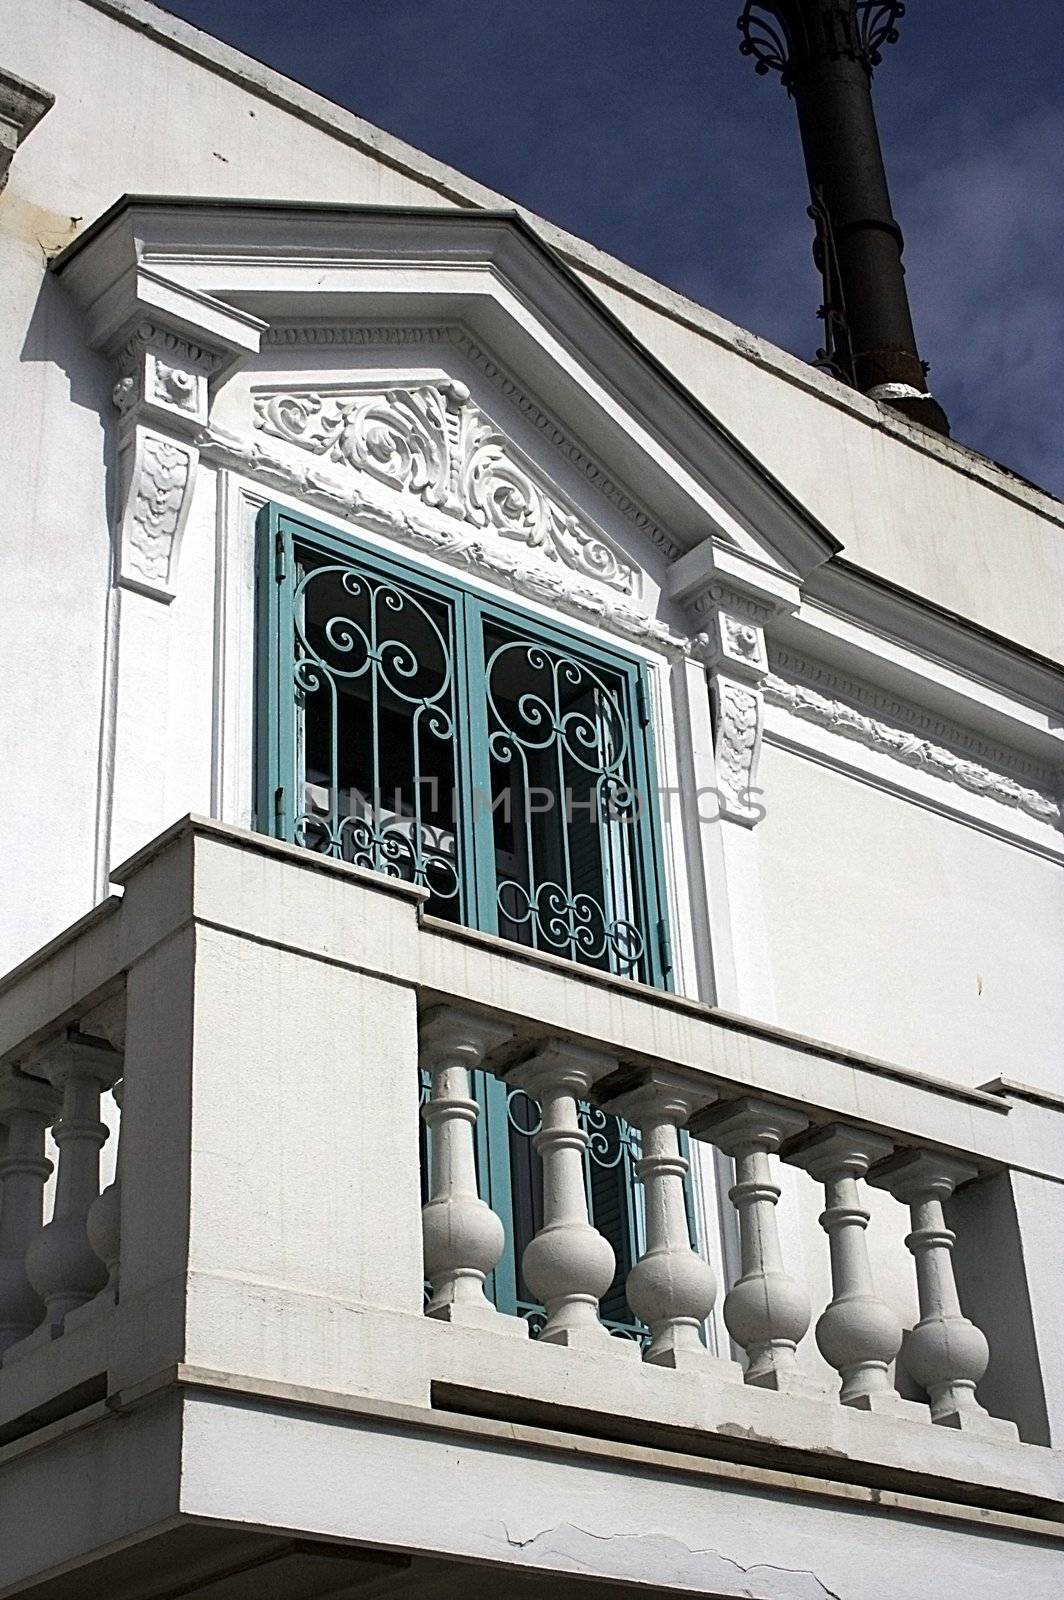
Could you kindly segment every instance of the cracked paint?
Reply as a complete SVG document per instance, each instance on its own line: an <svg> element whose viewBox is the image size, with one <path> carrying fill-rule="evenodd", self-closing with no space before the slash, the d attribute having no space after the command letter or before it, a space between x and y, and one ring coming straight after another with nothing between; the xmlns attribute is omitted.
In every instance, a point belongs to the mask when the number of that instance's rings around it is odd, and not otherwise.
<svg viewBox="0 0 1064 1600"><path fill-rule="evenodd" d="M519 1552L527 1564L545 1564L571 1573L669 1585L740 1597L744 1600L843 1600L837 1592L829 1588L811 1571L757 1563L748 1567L717 1549L692 1547L664 1532L602 1534L570 1523L555 1524L522 1538L502 1522L495 1525L509 1553Z"/></svg>

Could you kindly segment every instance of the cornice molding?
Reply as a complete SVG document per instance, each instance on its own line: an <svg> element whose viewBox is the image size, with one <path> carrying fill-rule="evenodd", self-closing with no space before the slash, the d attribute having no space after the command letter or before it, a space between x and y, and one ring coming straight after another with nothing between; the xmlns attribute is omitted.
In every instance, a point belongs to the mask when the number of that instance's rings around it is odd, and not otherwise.
<svg viewBox="0 0 1064 1600"><path fill-rule="evenodd" d="M503 586L588 623L676 658L697 648L697 643L647 614L629 600L582 582L567 569L554 571L522 559L501 540L485 537L485 531L375 480L364 472L335 470L313 455L302 462L258 436L245 438L213 424L196 435L195 442L204 461L236 471L271 490L279 490L371 532L378 533L455 566L470 569Z"/></svg>
<svg viewBox="0 0 1064 1600"><path fill-rule="evenodd" d="M824 666L774 646L770 650L770 670L762 685L766 702L916 769L1028 815L1064 831L1064 809L1061 802L1062 776L1012 751L993 745L968 731Z"/></svg>
<svg viewBox="0 0 1064 1600"><path fill-rule="evenodd" d="M684 553L625 488L616 482L501 365L466 330L458 326L375 324L344 325L276 324L264 335L263 346L281 347L339 348L456 347L483 375L580 474L670 562Z"/></svg>

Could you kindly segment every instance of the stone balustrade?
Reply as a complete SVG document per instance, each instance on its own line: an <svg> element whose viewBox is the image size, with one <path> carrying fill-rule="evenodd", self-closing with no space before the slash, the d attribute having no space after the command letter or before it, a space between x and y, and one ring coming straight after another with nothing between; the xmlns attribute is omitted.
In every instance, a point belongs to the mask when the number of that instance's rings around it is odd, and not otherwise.
<svg viewBox="0 0 1064 1600"><path fill-rule="evenodd" d="M1012 1102L851 1058L673 996L659 995L418 917L419 894L235 831L188 823L129 872L125 894L0 987L0 1429L46 1413L51 1396L146 1382L169 1361L232 1372L252 1341L254 1370L289 1384L339 1388L424 1405L437 1384L576 1408L595 1387L595 1413L682 1431L776 1440L779 1448L907 1468L910 1457L958 1472L959 1449L995 1450L1053 1441L1054 1380L1043 1356L1052 1301L1018 1241L1017 1207L1053 1205L1061 1183L1052 1109L1013 1115ZM519 1263L523 1285L542 1308L532 1319L496 1309L493 1288L512 1223L489 1179L477 1083L528 1096L538 1223ZM616 1338L601 1302L618 1291L616 1254L594 1225L587 1184L589 1131L602 1113L625 1119L640 1203L639 1245L623 1288L641 1337ZM724 1158L734 1176L720 1204L734 1243L710 1264L691 1225L691 1165L710 1173ZM973 1262L986 1238L998 1254L986 1267L1019 1286L1015 1347ZM113 1182L100 1182L109 1124L115 1157ZM1014 1480L984 1459L985 1482Z"/></svg>
<svg viewBox="0 0 1064 1600"><path fill-rule="evenodd" d="M505 1079L542 1105L542 1123L532 1142L542 1159L543 1223L524 1251L523 1276L546 1310L538 1340L630 1358L637 1347L611 1334L599 1316L599 1302L615 1276L614 1251L590 1222L578 1105L598 1088L601 1105L640 1129L643 1153L635 1169L644 1194L646 1248L627 1276L626 1300L647 1330L641 1355L647 1364L700 1371L721 1379L1006 1440L1019 1438L1014 1422L989 1416L974 1394L990 1358L985 1336L962 1314L950 1260L955 1235L945 1226L942 1205L958 1186L978 1178L977 1169L935 1152L900 1149L879 1131L836 1123L813 1130L805 1112L755 1096L718 1099L716 1090L651 1067L614 1093L618 1059L548 1034L529 1054L502 1067ZM513 1038L506 1022L436 1006L421 1024L422 1067L432 1072L434 1090L422 1113L431 1127L448 1118L433 1142L431 1196L424 1209L425 1271L434 1288L427 1315L456 1319L454 1284L474 1284L466 1318L510 1332L525 1330L522 1318L501 1316L483 1297L484 1278L503 1252L504 1225L476 1192L473 1133L478 1112L465 1071L448 1107L438 1090L441 1038L456 1039L473 1064L490 1070L490 1046ZM729 1188L740 1243L741 1273L723 1298L723 1320L744 1365L710 1355L702 1334L718 1294L713 1271L692 1246L683 1189L688 1163L680 1152L679 1129L684 1128L734 1159L736 1182ZM785 1263L777 1220L780 1159L804 1170L825 1188L826 1206L819 1220L827 1236L833 1294L816 1325L816 1344L841 1381L830 1393L801 1367L797 1351L813 1320L808 1291ZM865 1235L870 1213L862 1203L861 1182L884 1188L912 1210L913 1229L906 1242L915 1259L920 1321L906 1333L896 1312L875 1291ZM928 1404L903 1399L894 1386L893 1366L901 1351L907 1371L928 1395ZM451 1144L461 1128L462 1157L456 1161Z"/></svg>

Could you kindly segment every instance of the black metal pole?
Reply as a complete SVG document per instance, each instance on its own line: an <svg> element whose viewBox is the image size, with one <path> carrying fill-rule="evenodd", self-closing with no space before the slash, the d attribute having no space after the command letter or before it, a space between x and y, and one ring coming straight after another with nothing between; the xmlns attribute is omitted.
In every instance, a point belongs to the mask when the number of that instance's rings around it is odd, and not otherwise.
<svg viewBox="0 0 1064 1600"><path fill-rule="evenodd" d="M944 434L949 432L946 415L927 390L926 369L919 356L902 265L903 236L892 209L871 94L872 72L883 44L897 39L895 24L905 9L899 0L749 0L738 25L743 33L742 52L754 56L758 71L778 70L796 105L817 233L815 254L825 282L828 363L851 384Z"/></svg>

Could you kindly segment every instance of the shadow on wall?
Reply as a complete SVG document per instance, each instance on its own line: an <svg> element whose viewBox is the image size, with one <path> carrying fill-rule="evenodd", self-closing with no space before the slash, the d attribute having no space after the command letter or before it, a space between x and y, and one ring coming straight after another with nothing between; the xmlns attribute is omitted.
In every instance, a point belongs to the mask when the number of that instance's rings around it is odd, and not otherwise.
<svg viewBox="0 0 1064 1600"><path fill-rule="evenodd" d="M55 277L45 270L19 355L23 363L50 363L65 372L69 381L69 397L72 403L95 413L104 421L111 409L111 391L114 381L110 365L102 355L88 348L85 326L80 313Z"/></svg>

